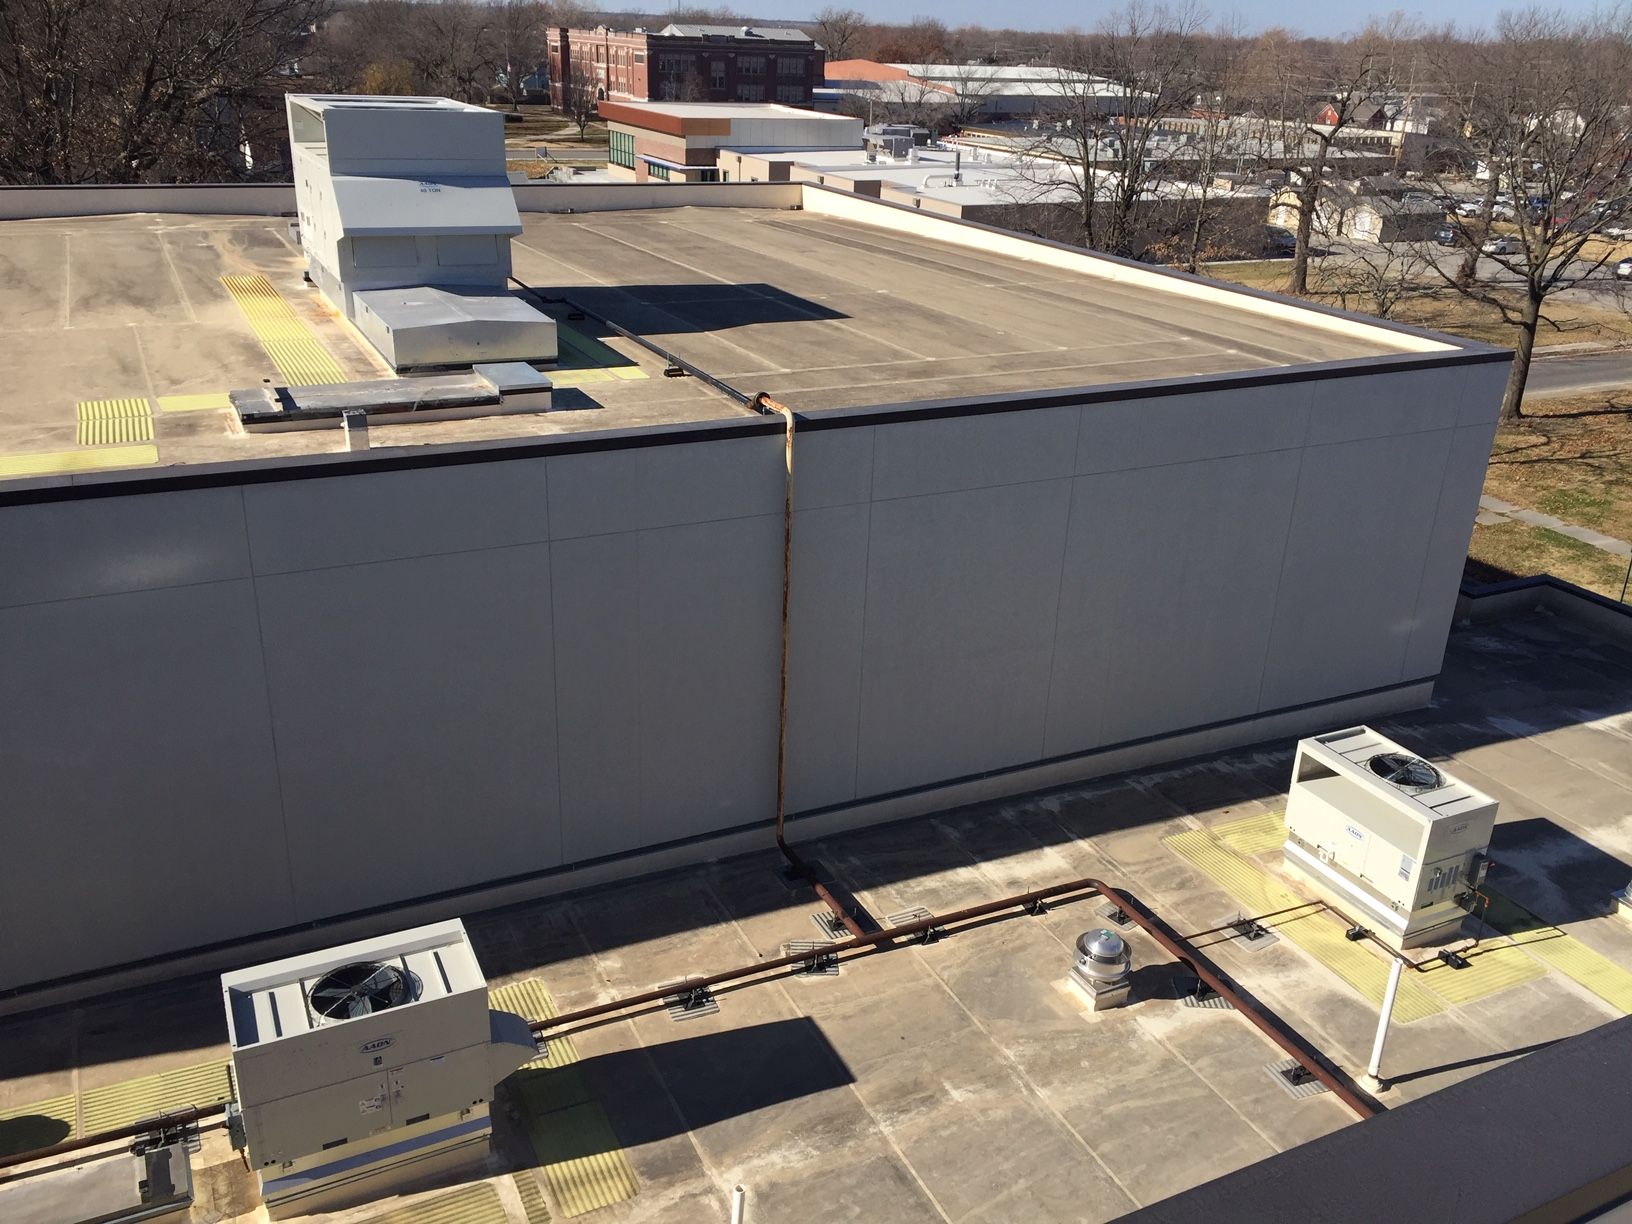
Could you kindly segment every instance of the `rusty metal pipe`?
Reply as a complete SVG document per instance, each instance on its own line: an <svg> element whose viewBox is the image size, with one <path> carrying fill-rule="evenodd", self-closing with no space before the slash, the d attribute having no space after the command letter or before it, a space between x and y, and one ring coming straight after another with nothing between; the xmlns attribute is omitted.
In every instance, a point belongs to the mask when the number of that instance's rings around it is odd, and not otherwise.
<svg viewBox="0 0 1632 1224"><path fill-rule="evenodd" d="M36 1150L0 1157L0 1170L76 1152L118 1140L133 1138L155 1130L160 1117L156 1115L136 1123ZM219 1102L201 1107L191 1106L162 1115L162 1121L168 1125L191 1125L201 1120L225 1113L227 1102Z"/></svg>
<svg viewBox="0 0 1632 1224"><path fill-rule="evenodd" d="M808 952L792 954L686 980L687 987L711 986L752 977L846 951L873 948L897 938L964 923L1007 910L1027 909L1044 900L1075 892L1098 892L1119 908L1170 954L1233 1006L1277 1046L1303 1066L1363 1120L1382 1112L1382 1106L1330 1062L1280 1017L1237 987L1223 970L1130 895L1091 877L1014 895L874 933L857 936ZM531 1023L535 1035L674 996L680 988L669 986L627 996Z"/></svg>
<svg viewBox="0 0 1632 1224"><path fill-rule="evenodd" d="M793 458L795 419L792 409L759 392L749 405L757 411L780 413L786 422L782 600L781 605L778 753L777 758L775 804L775 840L791 870L807 883L852 937L863 937L867 931L787 842L785 835L790 652L791 583L793 556Z"/></svg>

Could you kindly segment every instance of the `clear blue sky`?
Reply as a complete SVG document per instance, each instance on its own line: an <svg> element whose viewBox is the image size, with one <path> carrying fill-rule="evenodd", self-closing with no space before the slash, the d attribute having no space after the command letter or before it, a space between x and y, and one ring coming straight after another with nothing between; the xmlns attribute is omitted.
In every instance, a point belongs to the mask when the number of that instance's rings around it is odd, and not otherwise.
<svg viewBox="0 0 1632 1224"><path fill-rule="evenodd" d="M856 8L875 21L895 23L910 21L915 15L931 15L952 26L969 23L1025 29L1095 28L1106 13L1121 7L1112 0L1097 0L1087 3L1064 3L1059 0L738 0L730 6L764 19L805 19L828 4ZM1479 0L1442 0L1418 5L1378 2L1311 4L1304 0L1235 0L1231 3L1202 2L1215 16L1234 11L1249 32L1278 24L1310 35L1335 35L1359 30L1372 16L1381 19L1397 9L1437 25L1451 20L1464 27L1485 26L1498 9L1526 7L1521 4L1483 3ZM1544 6L1584 15L1596 7L1592 0L1557 0Z"/></svg>

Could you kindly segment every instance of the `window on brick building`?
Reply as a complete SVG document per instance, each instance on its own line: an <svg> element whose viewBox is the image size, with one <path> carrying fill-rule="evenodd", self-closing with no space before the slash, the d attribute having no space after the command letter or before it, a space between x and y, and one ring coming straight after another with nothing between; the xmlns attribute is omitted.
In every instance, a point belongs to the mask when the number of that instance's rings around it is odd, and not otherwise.
<svg viewBox="0 0 1632 1224"><path fill-rule="evenodd" d="M780 77L801 77L805 75L805 60L801 57L780 56L777 60L777 72Z"/></svg>
<svg viewBox="0 0 1632 1224"><path fill-rule="evenodd" d="M762 56L738 56L737 65L739 75L747 77L759 77L764 75L766 70L766 58Z"/></svg>
<svg viewBox="0 0 1632 1224"><path fill-rule="evenodd" d="M753 102L763 101L765 95L764 86L756 84L740 84L737 90L738 101Z"/></svg>
<svg viewBox="0 0 1632 1224"><path fill-rule="evenodd" d="M726 66L724 60L711 60L710 67L710 86L715 89L724 89L726 80Z"/></svg>

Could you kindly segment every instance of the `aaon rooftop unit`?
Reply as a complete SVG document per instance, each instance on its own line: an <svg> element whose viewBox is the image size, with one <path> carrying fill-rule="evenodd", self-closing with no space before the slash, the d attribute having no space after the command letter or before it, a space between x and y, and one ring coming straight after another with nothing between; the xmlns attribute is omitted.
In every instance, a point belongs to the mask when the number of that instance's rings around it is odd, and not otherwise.
<svg viewBox="0 0 1632 1224"><path fill-rule="evenodd" d="M489 1010L486 983L461 922L454 920L225 974L221 979L231 1043L236 1101L228 1115L235 1145L245 1149L273 1218L338 1208L385 1194L486 1156L491 1127L488 1104L496 1083L538 1054L528 1024L520 1016Z"/></svg>
<svg viewBox="0 0 1632 1224"><path fill-rule="evenodd" d="M1306 739L1298 743L1286 813L1285 864L1331 897L1332 902L1397 946L1409 947L1458 937L1468 912L1458 899L1482 884L1498 802L1453 778L1382 735L1363 725Z"/></svg>

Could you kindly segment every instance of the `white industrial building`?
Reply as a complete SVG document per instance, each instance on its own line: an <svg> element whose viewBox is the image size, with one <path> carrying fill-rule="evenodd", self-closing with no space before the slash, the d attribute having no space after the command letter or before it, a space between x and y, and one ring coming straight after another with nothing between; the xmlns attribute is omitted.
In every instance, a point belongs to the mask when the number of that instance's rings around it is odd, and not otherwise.
<svg viewBox="0 0 1632 1224"><path fill-rule="evenodd" d="M788 641L787 805L796 837L903 817L1235 745L1346 726L1428 701L1439 669L1508 364L1505 351L1012 235L810 183L517 186L518 234L487 183L475 223L453 207L446 224L509 239L510 273L564 336L552 410L380 424L358 451L329 431L234 432L214 393L281 379L278 352L220 286L223 249L264 277L342 380L368 382L391 372L301 281L303 259L280 236L296 191L153 188L97 197L129 212L49 249L92 287L117 246L119 283L78 312L53 359L18 357L0 493L0 775L8 780L0 874L0 997L13 1009L152 974L158 960L229 966L765 844L777 806L781 641ZM47 189L5 200L37 237L89 208L83 193ZM115 394L147 405L74 442L74 409ZM331 160L372 111L333 103L319 109ZM405 151L375 146L372 170L403 183ZM158 319L165 344L127 357L132 334ZM307 247L322 254L376 235L355 231ZM155 403L126 375L146 361ZM180 275L126 276L141 258ZM14 318L28 302L8 288L0 302Z"/></svg>

